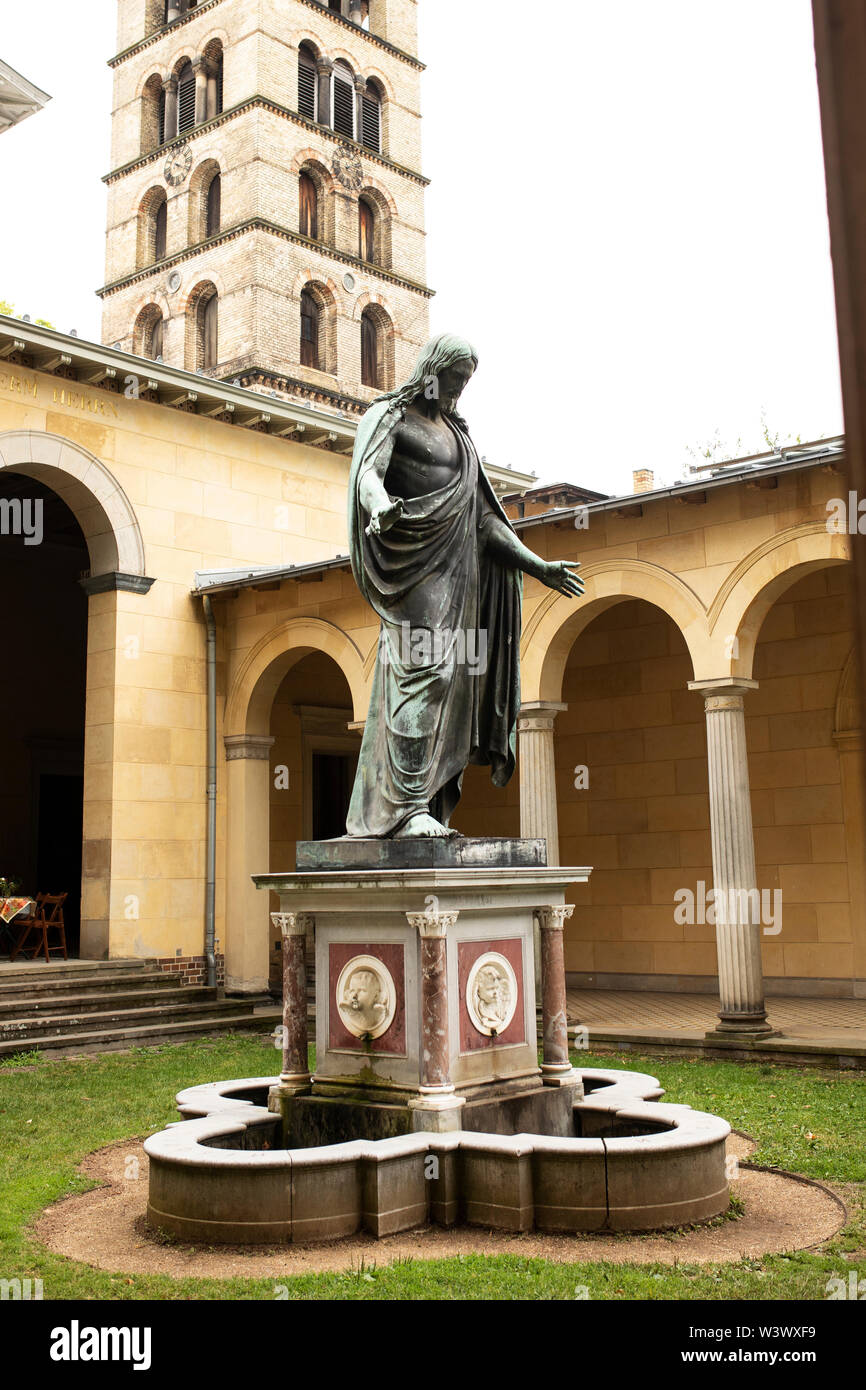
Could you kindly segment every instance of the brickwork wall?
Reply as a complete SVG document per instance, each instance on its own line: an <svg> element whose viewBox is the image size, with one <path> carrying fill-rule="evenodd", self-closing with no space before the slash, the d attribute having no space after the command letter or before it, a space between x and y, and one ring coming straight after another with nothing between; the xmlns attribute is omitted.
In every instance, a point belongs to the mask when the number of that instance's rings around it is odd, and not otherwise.
<svg viewBox="0 0 866 1390"><path fill-rule="evenodd" d="M207 958L203 955L196 956L168 957L158 958L154 963L165 973L178 975L182 986L207 985ZM225 988L225 955L217 952L216 960L217 988Z"/></svg>

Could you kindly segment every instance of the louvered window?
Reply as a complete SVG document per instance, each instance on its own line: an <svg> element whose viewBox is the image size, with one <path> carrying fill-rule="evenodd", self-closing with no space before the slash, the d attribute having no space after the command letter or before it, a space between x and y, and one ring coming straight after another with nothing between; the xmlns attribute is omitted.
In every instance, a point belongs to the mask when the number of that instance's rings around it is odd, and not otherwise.
<svg viewBox="0 0 866 1390"><path fill-rule="evenodd" d="M300 210L299 230L301 234L314 240L318 240L318 195L316 186L312 178L307 173L302 173L299 180Z"/></svg>
<svg viewBox="0 0 866 1390"><path fill-rule="evenodd" d="M344 63L336 63L333 78L333 129L349 139L355 139L355 93L354 80L350 69Z"/></svg>
<svg viewBox="0 0 866 1390"><path fill-rule="evenodd" d="M218 234L221 227L221 177L217 173L212 180L208 188L206 218L206 237L210 238Z"/></svg>
<svg viewBox="0 0 866 1390"><path fill-rule="evenodd" d="M319 309L313 297L308 291L303 291L301 297L301 365L315 369L319 369Z"/></svg>
<svg viewBox="0 0 866 1390"><path fill-rule="evenodd" d="M299 114L315 121L317 117L317 74L315 62L309 52L302 48L299 53L299 77L298 108Z"/></svg>
<svg viewBox="0 0 866 1390"><path fill-rule="evenodd" d="M167 204L164 200L158 208L155 217L155 231L154 260L158 262L165 258L167 241Z"/></svg>
<svg viewBox="0 0 866 1390"><path fill-rule="evenodd" d="M367 386L376 388L380 386L378 363L378 338L377 329L371 315L366 312L362 315L361 328L362 383Z"/></svg>
<svg viewBox="0 0 866 1390"><path fill-rule="evenodd" d="M195 77L191 64L186 64L179 74L178 83L178 134L183 133L192 129L195 125L196 87Z"/></svg>
<svg viewBox="0 0 866 1390"><path fill-rule="evenodd" d="M165 143L165 126L166 94L164 89L160 92L158 108L158 145L161 146Z"/></svg>
<svg viewBox="0 0 866 1390"><path fill-rule="evenodd" d="M222 55L217 62L216 81L216 114L222 113L223 109L223 82L224 68Z"/></svg>
<svg viewBox="0 0 866 1390"><path fill-rule="evenodd" d="M381 102L376 94L370 95L368 90L363 99L363 144L375 152L381 152Z"/></svg>

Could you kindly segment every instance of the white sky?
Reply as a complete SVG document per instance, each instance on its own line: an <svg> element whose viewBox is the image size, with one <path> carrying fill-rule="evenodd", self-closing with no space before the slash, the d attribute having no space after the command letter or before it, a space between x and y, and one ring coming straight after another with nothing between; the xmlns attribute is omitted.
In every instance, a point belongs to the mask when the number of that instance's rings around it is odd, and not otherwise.
<svg viewBox="0 0 866 1390"><path fill-rule="evenodd" d="M630 491L633 468L653 467L659 481L673 481L714 433L742 453L762 447L761 417L785 439L829 436L842 430L832 282L809 0L436 0L421 0L425 98L425 172L432 178L427 219L433 331L457 331L475 342L482 362L462 404L479 448L493 461L610 492ZM17 6L3 0L0 57L54 97L46 109L0 138L0 295L25 312L99 341L100 305L93 292L103 281L105 191L100 177L108 170L111 74L105 63L115 50L115 0L87 0L87 23L69 0Z"/></svg>

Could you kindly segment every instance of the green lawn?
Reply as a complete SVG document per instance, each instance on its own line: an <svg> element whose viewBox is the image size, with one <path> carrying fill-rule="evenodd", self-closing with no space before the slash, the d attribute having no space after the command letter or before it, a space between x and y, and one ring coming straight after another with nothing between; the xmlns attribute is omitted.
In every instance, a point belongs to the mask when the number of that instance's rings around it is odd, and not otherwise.
<svg viewBox="0 0 866 1390"><path fill-rule="evenodd" d="M718 1113L760 1142L753 1160L844 1185L853 1216L848 1228L819 1255L777 1256L720 1266L640 1266L582 1262L566 1265L513 1256L398 1262L386 1268L368 1263L352 1273L281 1279L282 1297L301 1299L574 1299L585 1286L592 1300L625 1299L824 1299L826 1279L857 1265L866 1276L866 1077L851 1073L804 1071L765 1065L580 1054L577 1065L643 1070L659 1077L669 1099ZM125 1137L144 1136L177 1118L172 1099L178 1089L209 1080L277 1073L278 1056L269 1037L238 1036L76 1060L19 1060L0 1065L0 1278L42 1278L45 1299L274 1299L273 1279L175 1280L163 1276L111 1275L43 1251L28 1228L42 1209L64 1195L91 1186L75 1169L86 1153Z"/></svg>

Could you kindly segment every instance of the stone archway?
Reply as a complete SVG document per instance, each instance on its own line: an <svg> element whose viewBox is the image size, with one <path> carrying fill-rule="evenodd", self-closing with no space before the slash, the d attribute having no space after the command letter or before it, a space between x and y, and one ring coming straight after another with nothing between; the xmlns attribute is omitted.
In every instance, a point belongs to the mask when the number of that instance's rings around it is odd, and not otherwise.
<svg viewBox="0 0 866 1390"><path fill-rule="evenodd" d="M4 469L36 479L57 494L75 515L88 544L91 577L115 574L145 578L145 556L142 535L132 506L124 491L105 465L82 447L56 435L34 431L0 432L0 478Z"/></svg>
<svg viewBox="0 0 866 1390"><path fill-rule="evenodd" d="M258 641L230 679L224 722L228 827L226 862L226 967L228 987L238 992L257 993L267 988L269 970L268 895L256 891L251 875L268 871L270 796L271 712L275 696L289 672L306 657L318 653L330 657L345 679L350 691L355 720L364 719L369 692L361 654L352 639L337 626L317 618L301 617L279 624Z"/></svg>

